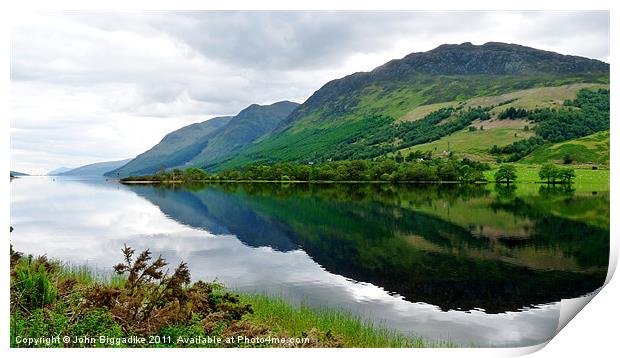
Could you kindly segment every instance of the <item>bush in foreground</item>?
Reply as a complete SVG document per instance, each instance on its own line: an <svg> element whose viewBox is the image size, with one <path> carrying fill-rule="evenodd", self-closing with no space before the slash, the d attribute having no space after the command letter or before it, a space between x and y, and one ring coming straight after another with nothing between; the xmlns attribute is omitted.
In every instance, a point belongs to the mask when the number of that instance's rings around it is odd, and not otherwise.
<svg viewBox="0 0 620 358"><path fill-rule="evenodd" d="M133 249L127 247L123 248L124 261L115 266L115 275L110 277L98 276L87 269L70 267L43 257L33 258L11 250L11 317L10 340L11 347L339 347L424 347L422 339L407 336L385 329L380 329L345 312L313 309L307 307L295 308L282 300L261 295L235 294L228 292L219 284L200 281L191 284L188 266L182 262L169 276L165 269L167 262L161 257L153 259L148 249L136 255ZM145 341L123 341L129 337L141 337ZM228 341L228 337L242 337L245 339ZM59 339L66 336L72 338L67 342ZM55 340L41 340L46 338L59 337Z"/></svg>

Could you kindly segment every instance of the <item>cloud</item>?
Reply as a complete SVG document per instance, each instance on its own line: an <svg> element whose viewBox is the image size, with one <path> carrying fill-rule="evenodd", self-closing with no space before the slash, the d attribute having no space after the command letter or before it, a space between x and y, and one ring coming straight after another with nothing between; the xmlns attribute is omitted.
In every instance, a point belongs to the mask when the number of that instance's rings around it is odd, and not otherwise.
<svg viewBox="0 0 620 358"><path fill-rule="evenodd" d="M480 44L490 41L512 42L563 53L607 60L609 56L609 12L502 11L498 12L337 12L333 11L289 12L211 12L126 12L118 13L42 12L20 19L12 30L11 91L11 139L12 169L41 174L59 166L77 166L96 161L133 157L154 145L167 133L182 126L218 115L235 114L252 103L270 103L285 99L302 102L327 81L358 71L368 71L394 58L401 58L412 52L427 51L441 44L469 42Z"/></svg>

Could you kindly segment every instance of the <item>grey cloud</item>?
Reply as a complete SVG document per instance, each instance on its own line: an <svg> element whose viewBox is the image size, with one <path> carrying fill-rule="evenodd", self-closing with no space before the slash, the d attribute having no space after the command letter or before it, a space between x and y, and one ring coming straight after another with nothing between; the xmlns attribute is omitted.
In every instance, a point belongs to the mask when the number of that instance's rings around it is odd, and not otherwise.
<svg viewBox="0 0 620 358"><path fill-rule="evenodd" d="M155 19L156 26L196 49L205 56L217 58L226 63L233 63L251 68L270 69L315 68L341 62L353 52L373 52L390 46L396 35L444 32L454 30L444 24L457 24L461 27L470 27L474 24L479 24L487 16L483 13L457 13L381 12L351 12L314 11L310 12L224 12L178 13L170 19Z"/></svg>

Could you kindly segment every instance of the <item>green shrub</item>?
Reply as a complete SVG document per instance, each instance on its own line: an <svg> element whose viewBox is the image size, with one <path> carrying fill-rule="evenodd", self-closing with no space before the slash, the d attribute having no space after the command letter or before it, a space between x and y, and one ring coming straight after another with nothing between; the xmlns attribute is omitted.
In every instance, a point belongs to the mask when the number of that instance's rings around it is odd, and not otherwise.
<svg viewBox="0 0 620 358"><path fill-rule="evenodd" d="M557 166L553 164L547 163L542 166L538 173L541 180L545 180L549 184L558 183L567 184L571 183L575 177L575 170L571 168L562 168Z"/></svg>
<svg viewBox="0 0 620 358"><path fill-rule="evenodd" d="M18 298L21 305L28 310L33 310L37 308L42 308L56 301L57 288L50 278L53 266L44 256L35 260L31 257L20 261L16 264L12 274L14 275L14 280L12 280L12 291L14 300Z"/></svg>

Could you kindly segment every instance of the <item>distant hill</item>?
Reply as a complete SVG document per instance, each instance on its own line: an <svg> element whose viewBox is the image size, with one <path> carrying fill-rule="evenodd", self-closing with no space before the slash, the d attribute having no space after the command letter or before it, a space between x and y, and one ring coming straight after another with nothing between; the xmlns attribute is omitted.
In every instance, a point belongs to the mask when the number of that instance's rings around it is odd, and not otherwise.
<svg viewBox="0 0 620 358"><path fill-rule="evenodd" d="M105 176L120 176L122 177L130 175L150 174L157 171L161 168L170 168L182 165L201 152L205 145L209 135L226 125L232 117L217 117L200 123L195 123L179 129L168 134L156 145L113 172L107 172Z"/></svg>
<svg viewBox="0 0 620 358"><path fill-rule="evenodd" d="M237 115L233 117L219 117L187 126L166 135L158 144L115 171L106 173L106 175L123 177L131 175L151 174L163 168L167 169L189 165L198 166L203 166L216 161L243 148L271 131L299 105L288 101L283 101L268 105L260 105L254 104L243 110Z"/></svg>
<svg viewBox="0 0 620 358"><path fill-rule="evenodd" d="M63 167L59 167L47 173L46 175L51 176L55 176L61 173L69 171L73 169L74 168Z"/></svg>
<svg viewBox="0 0 620 358"><path fill-rule="evenodd" d="M132 159L127 159L123 160L102 162L95 163L83 166L64 172L56 174L58 176L101 176L110 171L112 171L128 163Z"/></svg>
<svg viewBox="0 0 620 358"><path fill-rule="evenodd" d="M208 164L206 168L216 170L242 166L252 163L267 163L281 161L318 161L374 157L394 151L389 146L398 145L403 128L394 127L404 117L419 107L441 103L454 102L455 107L460 102L477 97L496 96L525 89L560 86L579 83L609 84L609 64L597 60L559 54L518 45L501 43L488 43L480 46L464 43L459 45L442 45L431 51L411 54L399 60L392 60L370 72L360 72L327 83L293 111L274 131L257 143L247 147L217 163ZM387 133L382 139L369 138L372 133Z"/></svg>
<svg viewBox="0 0 620 358"><path fill-rule="evenodd" d="M25 173L14 171L10 171L10 176L13 177L24 176L28 176L30 175Z"/></svg>
<svg viewBox="0 0 620 358"><path fill-rule="evenodd" d="M282 101L271 105L263 106L254 104L241 111L239 114L232 118L228 124L212 136L202 151L188 162L188 166L207 166L212 163L216 162L221 158L233 153L250 144L255 140L270 132L300 104L287 101Z"/></svg>

